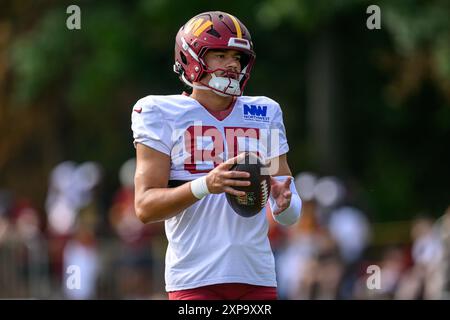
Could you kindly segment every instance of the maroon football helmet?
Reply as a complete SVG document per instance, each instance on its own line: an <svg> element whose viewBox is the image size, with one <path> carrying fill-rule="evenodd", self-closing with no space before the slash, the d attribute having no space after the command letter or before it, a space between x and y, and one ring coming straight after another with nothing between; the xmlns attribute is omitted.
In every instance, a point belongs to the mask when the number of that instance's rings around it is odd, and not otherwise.
<svg viewBox="0 0 450 320"><path fill-rule="evenodd" d="M218 11L212 11L199 14L188 21L177 33L175 47L175 59L174 70L183 82L192 87L203 89L210 89L221 95L239 96L242 95L244 88L250 76L250 72L254 63L255 58L255 54L250 34L245 25L235 17L227 13ZM232 49L241 52L242 56L240 61L241 65L241 72L232 77L216 77L213 73L218 70L210 70L204 61L204 57L207 51L213 49ZM201 81L203 76L208 73L213 76L209 83L205 83ZM194 85L194 82L199 82L202 86ZM223 69L228 74L232 72Z"/></svg>

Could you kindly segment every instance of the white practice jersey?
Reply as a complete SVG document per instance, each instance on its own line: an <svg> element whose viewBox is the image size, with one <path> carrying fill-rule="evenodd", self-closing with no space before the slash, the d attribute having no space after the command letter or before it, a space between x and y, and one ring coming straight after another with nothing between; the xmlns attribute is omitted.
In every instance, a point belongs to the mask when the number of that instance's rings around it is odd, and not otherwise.
<svg viewBox="0 0 450 320"><path fill-rule="evenodd" d="M138 101L133 108L132 117L132 127L135 144L140 143L171 156L170 180L193 180L206 174L218 164L244 151L253 151L258 153L260 157L267 159L273 158L288 152L288 147L281 109L278 103L266 97L238 97L230 114L222 120L217 119L192 97L181 95L148 96ZM249 218L238 216L228 204L224 193L220 194L210 194L165 222L165 229L168 240L165 275L167 292L221 283L244 283L265 286L276 286L276 280L274 260L267 234L268 226L265 209L261 213Z"/></svg>

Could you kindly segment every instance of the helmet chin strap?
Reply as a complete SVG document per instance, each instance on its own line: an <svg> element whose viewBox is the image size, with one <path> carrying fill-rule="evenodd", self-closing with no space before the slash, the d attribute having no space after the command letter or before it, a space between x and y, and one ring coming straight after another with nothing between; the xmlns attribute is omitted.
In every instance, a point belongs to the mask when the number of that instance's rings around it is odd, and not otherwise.
<svg viewBox="0 0 450 320"><path fill-rule="evenodd" d="M190 82L186 79L184 73L181 76L184 83L193 88L204 90L210 90L220 96L226 97L227 96L240 95L241 91L240 90L240 85L239 81L231 78L221 77L216 76L214 73L211 73L211 78L209 82L209 87L201 85L197 85Z"/></svg>
<svg viewBox="0 0 450 320"><path fill-rule="evenodd" d="M193 88L194 88L202 90L212 90L212 89L205 86L197 85L194 84L188 81L185 77L184 73L182 73L181 76L182 79L185 84Z"/></svg>

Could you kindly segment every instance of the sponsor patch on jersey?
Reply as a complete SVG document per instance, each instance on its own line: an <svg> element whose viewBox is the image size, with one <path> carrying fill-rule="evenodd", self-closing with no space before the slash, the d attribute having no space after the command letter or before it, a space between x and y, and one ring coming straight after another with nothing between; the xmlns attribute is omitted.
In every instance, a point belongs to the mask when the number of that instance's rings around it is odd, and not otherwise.
<svg viewBox="0 0 450 320"><path fill-rule="evenodd" d="M243 114L244 120L251 121L264 122L268 122L271 120L270 119L267 115L267 106L259 105L252 105L244 104L243 110Z"/></svg>

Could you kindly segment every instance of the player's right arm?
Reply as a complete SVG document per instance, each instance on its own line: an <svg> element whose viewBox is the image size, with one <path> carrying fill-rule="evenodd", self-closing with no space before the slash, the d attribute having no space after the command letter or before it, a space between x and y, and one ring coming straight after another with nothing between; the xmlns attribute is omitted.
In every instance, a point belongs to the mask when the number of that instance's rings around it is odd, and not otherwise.
<svg viewBox="0 0 450 320"><path fill-rule="evenodd" d="M191 190L190 182L175 188L168 188L171 162L169 156L152 148L146 146L137 142L136 149L135 197L135 208L137 217L144 223L156 222L171 218L190 206L199 200L193 194ZM250 182L236 179L249 178L249 173L228 170L237 161L237 157L228 160L209 172L206 177L206 181L209 192L215 194L225 192L239 196L244 195L246 193L234 189L235 186L247 186Z"/></svg>

